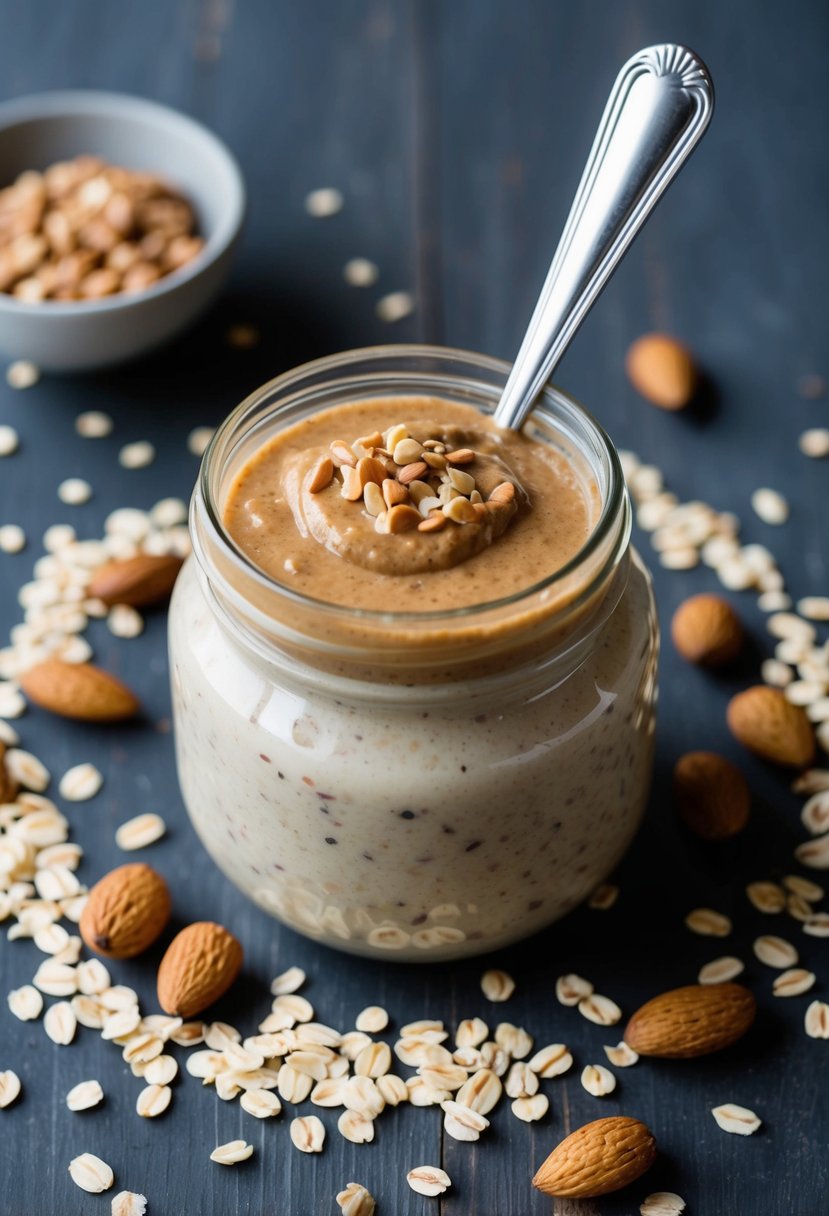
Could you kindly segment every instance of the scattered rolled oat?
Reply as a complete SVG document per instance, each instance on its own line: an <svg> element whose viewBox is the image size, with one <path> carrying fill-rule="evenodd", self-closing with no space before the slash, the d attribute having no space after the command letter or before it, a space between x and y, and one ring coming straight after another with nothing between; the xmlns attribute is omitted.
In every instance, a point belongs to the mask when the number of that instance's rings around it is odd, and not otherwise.
<svg viewBox="0 0 829 1216"><path fill-rule="evenodd" d="M344 198L342 192L336 188L328 187L315 189L307 194L304 203L305 210L310 215L316 218L324 218L332 216L340 212L344 205Z"/></svg>
<svg viewBox="0 0 829 1216"><path fill-rule="evenodd" d="M762 488L753 492L751 499L752 508L760 519L768 525L781 525L787 521L789 514L789 507L785 498L777 491L767 488Z"/></svg>
<svg viewBox="0 0 829 1216"><path fill-rule="evenodd" d="M17 1074L11 1070L0 1072L0 1110L9 1106L17 1099L21 1091L21 1083Z"/></svg>
<svg viewBox="0 0 829 1216"><path fill-rule="evenodd" d="M672 1192L658 1192L648 1195L640 1206L640 1216L680 1216L686 1209L685 1201L677 1194Z"/></svg>
<svg viewBox="0 0 829 1216"><path fill-rule="evenodd" d="M486 999L495 1003L505 1002L512 996L515 990L515 981L509 974L501 970L489 970L482 975L480 983L481 989Z"/></svg>
<svg viewBox="0 0 829 1216"><path fill-rule="evenodd" d="M588 1020L596 1024L606 1026L615 1024L621 1019L622 1011L616 1003L607 997L594 993L578 1002L579 1012Z"/></svg>
<svg viewBox="0 0 829 1216"><path fill-rule="evenodd" d="M22 551L26 545L26 536L24 530L18 525L10 524L0 526L0 551L10 555L16 554Z"/></svg>
<svg viewBox="0 0 829 1216"><path fill-rule="evenodd" d="M349 260L343 268L343 277L348 284L355 287L367 287L373 285L379 277L379 270L375 263L364 257L356 257Z"/></svg>
<svg viewBox="0 0 829 1216"><path fill-rule="evenodd" d="M273 1092L263 1089L256 1089L243 1092L240 1098L240 1105L243 1110L255 1117L261 1119L274 1117L280 1113L282 1109L280 1100Z"/></svg>
<svg viewBox="0 0 829 1216"><path fill-rule="evenodd" d="M210 1154L210 1160L223 1165L234 1165L250 1158L253 1153L253 1146L242 1140L235 1140L219 1146Z"/></svg>
<svg viewBox="0 0 829 1216"><path fill-rule="evenodd" d="M80 478L69 478L60 483L57 490L58 498L67 505L83 505L92 498L92 488L88 482Z"/></svg>
<svg viewBox="0 0 829 1216"><path fill-rule="evenodd" d="M6 370L6 380L10 387L21 390L31 387L37 383L40 378L39 368L32 362L27 360L18 360L11 363Z"/></svg>
<svg viewBox="0 0 829 1216"><path fill-rule="evenodd" d="M5 765L8 775L26 789L38 793L44 792L50 783L51 778L48 771L39 759L30 753L18 748L11 748L5 752Z"/></svg>
<svg viewBox="0 0 829 1216"><path fill-rule="evenodd" d="M816 979L815 974L802 968L788 969L774 978L772 990L774 995L778 997L791 997L803 994L812 988Z"/></svg>
<svg viewBox="0 0 829 1216"><path fill-rule="evenodd" d="M203 456L215 432L215 427L202 426L193 429L189 434L187 444L189 452L193 455L199 457Z"/></svg>
<svg viewBox="0 0 829 1216"><path fill-rule="evenodd" d="M358 1031L372 1033L380 1032L387 1028L389 1021L388 1011L379 1006L369 1006L362 1010L358 1015L355 1021L355 1026Z"/></svg>
<svg viewBox="0 0 829 1216"><path fill-rule="evenodd" d="M714 910L706 908L698 908L691 911L685 918L685 926L698 935L723 937L729 935L732 930L732 922L728 917Z"/></svg>
<svg viewBox="0 0 829 1216"><path fill-rule="evenodd" d="M174 1080L178 1073L178 1064L174 1057L166 1054L161 1054L147 1064L144 1070L143 1076L148 1085L168 1086Z"/></svg>
<svg viewBox="0 0 829 1216"><path fill-rule="evenodd" d="M340 1114L337 1124L338 1129L343 1137L353 1143L360 1144L371 1142L374 1138L374 1124L372 1119L358 1111L347 1109ZM320 1151L320 1149L313 1149L309 1148L302 1151ZM302 1147L298 1143L296 1147Z"/></svg>
<svg viewBox="0 0 829 1216"><path fill-rule="evenodd" d="M764 935L757 938L753 944L753 950L758 960L771 967L781 969L792 968L798 963L798 953L795 947L783 938L773 935Z"/></svg>
<svg viewBox="0 0 829 1216"><path fill-rule="evenodd" d="M548 1044L536 1052L528 1062L528 1067L542 1078L546 1079L561 1075L569 1070L573 1063L573 1058L568 1048L563 1044Z"/></svg>
<svg viewBox="0 0 829 1216"><path fill-rule="evenodd" d="M47 1009L44 1019L44 1028L49 1038L58 1045L67 1045L72 1042L77 1028L77 1020L73 1009L67 1001L60 1001Z"/></svg>
<svg viewBox="0 0 829 1216"><path fill-rule="evenodd" d="M144 626L144 620L142 616L134 607L124 604L116 604L110 610L107 616L107 625L110 631L114 636L125 639L135 638L143 632Z"/></svg>
<svg viewBox="0 0 829 1216"><path fill-rule="evenodd" d="M534 1122L544 1118L549 1108L549 1099L545 1094L539 1093L534 1095L516 1099L511 1104L512 1113L523 1122Z"/></svg>
<svg viewBox="0 0 829 1216"><path fill-rule="evenodd" d="M407 1173L406 1180L411 1189L420 1194L432 1197L444 1193L452 1184L449 1175L439 1167L425 1165L414 1168Z"/></svg>
<svg viewBox="0 0 829 1216"><path fill-rule="evenodd" d="M614 1074L608 1069L600 1065L586 1065L581 1074L581 1085L594 1097L604 1096L614 1091L616 1087L616 1079Z"/></svg>
<svg viewBox="0 0 829 1216"><path fill-rule="evenodd" d="M144 1195L126 1191L122 1191L112 1199L111 1216L146 1216L147 1208L147 1200Z"/></svg>
<svg viewBox="0 0 829 1216"><path fill-rule="evenodd" d="M817 1039L829 1040L829 1004L819 1000L813 1000L805 1012L805 1029L808 1036Z"/></svg>
<svg viewBox="0 0 829 1216"><path fill-rule="evenodd" d="M336 1195L336 1201L341 1210L342 1216L374 1216L376 1206L374 1198L366 1188L360 1184L352 1182Z"/></svg>
<svg viewBox="0 0 829 1216"><path fill-rule="evenodd" d="M376 303L375 312L379 319L387 323L393 323L403 319L411 314L414 309L414 300L411 294L405 291L395 291L384 296Z"/></svg>
<svg viewBox="0 0 829 1216"><path fill-rule="evenodd" d="M79 1112L95 1107L103 1100L104 1094L100 1083L96 1080L87 1080L76 1085L66 1094L66 1105L70 1111Z"/></svg>
<svg viewBox="0 0 829 1216"><path fill-rule="evenodd" d="M604 1045L604 1051L609 1061L616 1067L630 1067L637 1063L639 1059L638 1053L631 1048L622 1040L616 1046Z"/></svg>
<svg viewBox="0 0 829 1216"><path fill-rule="evenodd" d="M166 825L161 816L153 813L145 813L123 823L117 830L115 836L116 846L125 851L131 851L144 848L162 838L166 832Z"/></svg>
<svg viewBox="0 0 829 1216"><path fill-rule="evenodd" d="M812 795L804 805L801 811L801 820L803 824L812 835L818 836L829 831L829 790L823 790Z"/></svg>
<svg viewBox="0 0 829 1216"><path fill-rule="evenodd" d="M169 1106L172 1095L171 1089L166 1085L150 1084L139 1093L136 1103L136 1111L140 1116L148 1118L155 1118L164 1112Z"/></svg>
<svg viewBox="0 0 829 1216"><path fill-rule="evenodd" d="M156 454L155 447L149 441L137 441L124 445L120 450L118 456L119 463L123 468L132 470L144 468L153 463Z"/></svg>
<svg viewBox="0 0 829 1216"><path fill-rule="evenodd" d="M78 435L85 438L102 438L108 436L113 430L113 420L109 415L101 411L92 410L81 413L75 420L75 429Z"/></svg>
<svg viewBox="0 0 829 1216"><path fill-rule="evenodd" d="M84 1153L70 1161L69 1172L72 1179L79 1188L90 1193L100 1193L111 1188L114 1182L114 1175L110 1166L98 1157L90 1153Z"/></svg>
<svg viewBox="0 0 829 1216"><path fill-rule="evenodd" d="M41 1014L43 1007L43 1001L41 993L31 985L25 985L20 988L9 992L7 998L10 1011L15 1016L22 1021L36 1020Z"/></svg>
<svg viewBox="0 0 829 1216"><path fill-rule="evenodd" d="M747 885L746 892L750 902L758 911L768 914L780 913L786 907L786 895L784 889L776 883L767 881L755 881Z"/></svg>
<svg viewBox="0 0 829 1216"><path fill-rule="evenodd" d="M66 801L84 801L90 799L96 795L102 787L103 781L102 774L91 763L83 763L68 770L61 779L59 785L59 793Z"/></svg>
<svg viewBox="0 0 829 1216"><path fill-rule="evenodd" d="M308 1116L298 1116L291 1121L290 1128L290 1134L292 1142L296 1148L305 1153L316 1153L322 1151L325 1137L325 1127L316 1115Z"/></svg>
<svg viewBox="0 0 829 1216"><path fill-rule="evenodd" d="M19 439L17 431L9 425L4 424L0 426L0 458L9 456L13 454L18 450L19 444Z"/></svg>
<svg viewBox="0 0 829 1216"><path fill-rule="evenodd" d="M569 1006L578 1005L579 1001L593 993L594 987L591 982L573 973L558 978L556 982L556 996L560 1003Z"/></svg>
<svg viewBox="0 0 829 1216"><path fill-rule="evenodd" d="M794 853L797 860L806 867L821 870L829 870L829 832L812 840L803 843L795 848Z"/></svg>
<svg viewBox="0 0 829 1216"><path fill-rule="evenodd" d="M713 1108L711 1112L719 1127L726 1132L745 1136L753 1134L761 1125L761 1120L753 1111L735 1104L726 1104Z"/></svg>
<svg viewBox="0 0 829 1216"><path fill-rule="evenodd" d="M811 428L801 434L798 445L802 453L812 458L821 458L829 456L829 428Z"/></svg>
<svg viewBox="0 0 829 1216"><path fill-rule="evenodd" d="M735 978L744 971L744 963L739 959L732 956L723 956L703 966L698 973L698 982L703 985L723 983Z"/></svg>

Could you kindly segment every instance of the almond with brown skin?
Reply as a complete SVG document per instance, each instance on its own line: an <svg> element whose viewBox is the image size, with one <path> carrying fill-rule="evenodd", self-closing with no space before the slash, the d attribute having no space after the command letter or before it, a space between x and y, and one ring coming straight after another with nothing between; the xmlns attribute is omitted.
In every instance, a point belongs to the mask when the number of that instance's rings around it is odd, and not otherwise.
<svg viewBox="0 0 829 1216"><path fill-rule="evenodd" d="M90 949L107 957L119 959L133 957L143 952L158 938L169 920L171 900L166 882L154 869L142 863L119 866L99 881L90 891L79 925L82 938Z"/></svg>
<svg viewBox="0 0 829 1216"><path fill-rule="evenodd" d="M727 710L727 723L734 737L751 751L765 759L789 767L802 768L811 764L815 754L815 740L813 728L803 708L791 704L780 689L758 684L734 696L729 703Z"/></svg>
<svg viewBox="0 0 829 1216"><path fill-rule="evenodd" d="M168 1014L188 1018L198 1014L218 999L229 989L241 969L243 958L242 947L233 935L220 925L212 922L197 922L186 927L174 938L161 961L157 979L157 991L160 1006Z"/></svg>
<svg viewBox="0 0 829 1216"><path fill-rule="evenodd" d="M689 349L675 338L661 333L651 333L642 336L631 345L626 356L626 370L631 384L644 397L653 404L671 411L683 409L692 399L698 380L694 359Z"/></svg>
<svg viewBox="0 0 829 1216"><path fill-rule="evenodd" d="M0 803L10 803L14 801L18 791L18 785L9 774L5 764L5 758L6 746L0 741Z"/></svg>
<svg viewBox="0 0 829 1216"><path fill-rule="evenodd" d="M653 1135L644 1123L628 1116L613 1116L588 1123L572 1133L556 1147L537 1172L532 1181L535 1187L548 1195L558 1197L596 1197L618 1190L639 1178L650 1168L656 1158L656 1144Z"/></svg>
<svg viewBox="0 0 829 1216"><path fill-rule="evenodd" d="M640 1055L672 1059L693 1058L721 1050L731 1045L744 1035L752 1025L756 1014L756 1003L753 994L743 986L733 983L709 985L690 985L666 992L650 1000L633 1015L624 1031L624 1041Z"/></svg>
<svg viewBox="0 0 829 1216"><path fill-rule="evenodd" d="M720 596L709 594L698 594L684 601L675 611L671 625L671 634L677 650L688 661L710 667L721 666L733 661L739 654L743 644L743 629L739 618L730 604Z"/></svg>
<svg viewBox="0 0 829 1216"><path fill-rule="evenodd" d="M170 597L177 577L183 563L181 558L173 555L159 555L140 554L132 558L107 563L96 571L89 586L89 595L109 605L126 604L137 608L145 607L166 601Z"/></svg>
<svg viewBox="0 0 829 1216"><path fill-rule="evenodd" d="M47 659L33 667L20 678L20 684L27 697L40 707L63 717L84 721L116 722L134 717L140 708L138 700L128 687L105 671L88 663L72 664L56 659Z"/></svg>
<svg viewBox="0 0 829 1216"><path fill-rule="evenodd" d="M687 826L702 839L713 841L728 839L741 831L749 820L751 797L747 782L738 768L720 755L705 751L694 751L679 758L674 769L674 790L678 812Z"/></svg>

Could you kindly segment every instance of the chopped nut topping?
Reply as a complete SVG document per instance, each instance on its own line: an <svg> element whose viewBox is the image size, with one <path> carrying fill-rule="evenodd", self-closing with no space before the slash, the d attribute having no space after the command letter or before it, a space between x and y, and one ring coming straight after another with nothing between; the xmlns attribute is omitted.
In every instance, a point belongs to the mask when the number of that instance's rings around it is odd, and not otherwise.
<svg viewBox="0 0 829 1216"><path fill-rule="evenodd" d="M380 534L394 534L415 530L425 533L440 532L448 522L465 525L486 521L489 512L515 511L516 486L509 480L498 484L485 501L473 474L457 466L474 464L478 454L469 447L446 452L446 444L433 437L422 442L410 436L404 424L396 423L382 433L362 436L349 445L345 440L334 440L310 472L306 483L309 493L318 494L334 483L345 500L361 504L365 512L374 519L375 531Z"/></svg>

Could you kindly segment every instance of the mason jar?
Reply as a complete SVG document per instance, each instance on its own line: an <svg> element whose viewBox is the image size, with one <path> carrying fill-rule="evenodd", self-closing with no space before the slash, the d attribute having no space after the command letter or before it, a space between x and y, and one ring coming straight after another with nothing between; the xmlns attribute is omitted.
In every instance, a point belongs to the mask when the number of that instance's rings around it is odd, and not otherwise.
<svg viewBox="0 0 829 1216"><path fill-rule="evenodd" d="M170 651L178 770L183 796L197 834L221 870L256 903L295 930L345 951L404 960L441 960L493 950L543 928L583 901L616 866L640 823L651 777L658 636L650 578L630 544L630 507L616 451L602 429L581 406L554 386L544 391L527 426L534 441L555 446L598 493L589 538L573 559L528 589L493 586L490 601L447 612L358 610L314 600L265 575L234 542L223 525L223 507L237 473L264 442L315 411L350 402L395 398L395 417L405 416L405 399L425 396L495 410L509 366L484 356L439 348L398 346L359 350L316 361L276 378L249 396L220 427L205 454L189 517L194 553L179 577L170 611Z"/></svg>

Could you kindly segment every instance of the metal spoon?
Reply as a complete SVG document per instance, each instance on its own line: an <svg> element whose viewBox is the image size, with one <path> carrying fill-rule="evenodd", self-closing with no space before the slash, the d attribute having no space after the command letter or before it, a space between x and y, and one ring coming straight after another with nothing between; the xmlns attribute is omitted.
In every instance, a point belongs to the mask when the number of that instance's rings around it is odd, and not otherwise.
<svg viewBox="0 0 829 1216"><path fill-rule="evenodd" d="M494 421L502 427L519 429L593 303L662 194L704 132L713 113L713 85L706 65L689 49L670 43L642 49L624 65L613 87L567 221L532 318L495 414Z"/></svg>

